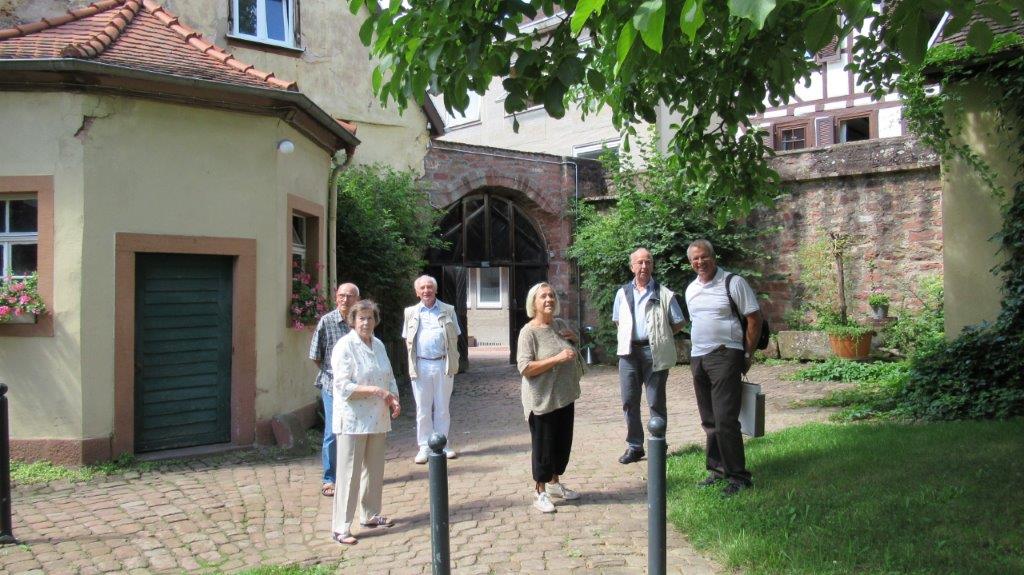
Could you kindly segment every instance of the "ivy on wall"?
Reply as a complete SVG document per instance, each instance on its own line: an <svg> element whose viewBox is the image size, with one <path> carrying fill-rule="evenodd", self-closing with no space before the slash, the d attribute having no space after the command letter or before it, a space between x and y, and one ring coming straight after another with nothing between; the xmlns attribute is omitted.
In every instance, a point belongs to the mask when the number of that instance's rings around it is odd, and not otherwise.
<svg viewBox="0 0 1024 575"><path fill-rule="evenodd" d="M898 88L905 98L904 109L910 128L947 161L958 160L978 172L1000 202L1003 219L1001 232L993 239L998 240L1003 260L995 270L1003 280L1001 312L994 323L966 328L953 342L940 341L913 356L910 376L899 401L910 416L927 419L1001 418L1024 415L1024 178L1019 167L1009 194L998 186L994 170L966 145L957 141L965 119L963 102L955 86L964 82L981 82L992 97L990 107L998 116L996 128L1017 144L1007 151L1020 167L1024 153L1024 38L1014 33L995 37L992 52L982 58L973 48L940 45L930 51L924 65L911 70L898 80ZM925 72L938 76L940 92L931 94L925 91Z"/></svg>

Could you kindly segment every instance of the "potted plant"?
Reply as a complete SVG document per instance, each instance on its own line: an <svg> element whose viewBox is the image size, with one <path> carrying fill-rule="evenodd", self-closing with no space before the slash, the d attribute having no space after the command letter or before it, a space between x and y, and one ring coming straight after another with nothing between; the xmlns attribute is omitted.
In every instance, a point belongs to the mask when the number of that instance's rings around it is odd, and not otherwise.
<svg viewBox="0 0 1024 575"><path fill-rule="evenodd" d="M46 307L38 291L38 274L34 273L29 276L21 278L4 278L0 283L0 323L34 323L39 315L46 312Z"/></svg>
<svg viewBox="0 0 1024 575"><path fill-rule="evenodd" d="M322 293L321 284L313 281L312 275L296 266L293 270L292 285L292 299L290 309L290 318L292 328L300 330L315 326L320 316L327 311L326 301Z"/></svg>
<svg viewBox="0 0 1024 575"><path fill-rule="evenodd" d="M869 295L868 299L868 303L872 310L873 318L876 320L882 320L886 319L890 303L890 299L888 295L880 292L874 292Z"/></svg>
<svg viewBox="0 0 1024 575"><path fill-rule="evenodd" d="M825 327L833 352L838 356L845 359L862 359L869 357L871 340L874 333L872 329L861 325L848 317L847 312L844 267L844 253L848 243L848 236L831 231L828 235L829 249L835 262L837 288L838 316L835 321Z"/></svg>

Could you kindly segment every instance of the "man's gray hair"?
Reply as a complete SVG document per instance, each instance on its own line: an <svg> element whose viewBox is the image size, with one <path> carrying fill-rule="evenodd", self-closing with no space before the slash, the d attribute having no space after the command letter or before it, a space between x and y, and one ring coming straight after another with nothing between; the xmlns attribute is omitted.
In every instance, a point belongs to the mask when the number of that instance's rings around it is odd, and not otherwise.
<svg viewBox="0 0 1024 575"><path fill-rule="evenodd" d="M691 248L700 248L706 251L711 257L715 257L715 252L711 242L705 239L697 239L690 243L687 249L687 255Z"/></svg>
<svg viewBox="0 0 1024 575"><path fill-rule="evenodd" d="M414 288L418 286L421 282L429 282L433 284L435 291L438 287L438 281L433 277L425 274L418 277L414 282Z"/></svg>
<svg viewBox="0 0 1024 575"><path fill-rule="evenodd" d="M650 250L645 247L639 247L630 254L629 259L630 264L632 265L634 256L641 252L646 252L649 254L651 254ZM653 255L651 255L652 259L653 261Z"/></svg>
<svg viewBox="0 0 1024 575"><path fill-rule="evenodd" d="M350 282L346 282L339 285L337 289L336 288L336 293L340 292L341 289L347 286L351 286L355 291L355 295L359 298L360 294L359 288L355 284Z"/></svg>

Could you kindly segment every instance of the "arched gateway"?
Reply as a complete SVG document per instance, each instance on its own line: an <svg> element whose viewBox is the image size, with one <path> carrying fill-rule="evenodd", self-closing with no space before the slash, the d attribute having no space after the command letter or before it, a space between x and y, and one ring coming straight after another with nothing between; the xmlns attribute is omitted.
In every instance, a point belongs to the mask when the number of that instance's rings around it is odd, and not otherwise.
<svg viewBox="0 0 1024 575"><path fill-rule="evenodd" d="M502 313L501 326L490 326L502 332L500 339L510 347L510 361L514 360L519 329L526 323L525 296L531 285L544 280L551 282L562 301L562 315L574 323L580 321L582 310L575 270L565 255L572 236L572 203L574 199L599 197L605 193L603 176L598 162L557 156L491 148L448 142L432 142L424 163L423 182L428 191L431 204L443 209L445 214L440 223L440 234L446 245L427 254L429 274L438 279L440 299L456 307L464 333L460 341L461 357L466 358L469 330L482 324L467 316L467 294L474 303L473 313L479 317L485 276L490 278L492 288L502 294L495 309L486 310L490 318Z"/></svg>
<svg viewBox="0 0 1024 575"><path fill-rule="evenodd" d="M440 236L447 243L445 248L431 250L428 255L430 274L439 279L439 298L455 305L462 326L467 326L467 271L474 268L506 268L508 272L509 315L508 319L509 339L511 350L510 359L515 357L517 336L520 328L528 321L524 307L527 290L534 284L547 279L548 267L547 249L542 234L523 209L512 201L505 190L484 190L462 198L451 205L440 223ZM464 329L459 344L462 358L466 358L468 329Z"/></svg>

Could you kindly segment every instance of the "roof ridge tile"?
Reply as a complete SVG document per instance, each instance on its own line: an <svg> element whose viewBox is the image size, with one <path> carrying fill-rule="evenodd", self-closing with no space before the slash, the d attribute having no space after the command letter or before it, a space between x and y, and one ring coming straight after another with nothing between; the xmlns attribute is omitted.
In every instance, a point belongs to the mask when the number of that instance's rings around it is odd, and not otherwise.
<svg viewBox="0 0 1024 575"><path fill-rule="evenodd" d="M97 14L119 6L117 13L113 15L110 22L90 38L82 42L69 44L61 50L61 55L65 57L80 58L92 58L100 54L116 40L142 7L139 0L104 0L100 2L95 2L80 12L95 8ZM119 20L124 22L119 26L113 22Z"/></svg>

